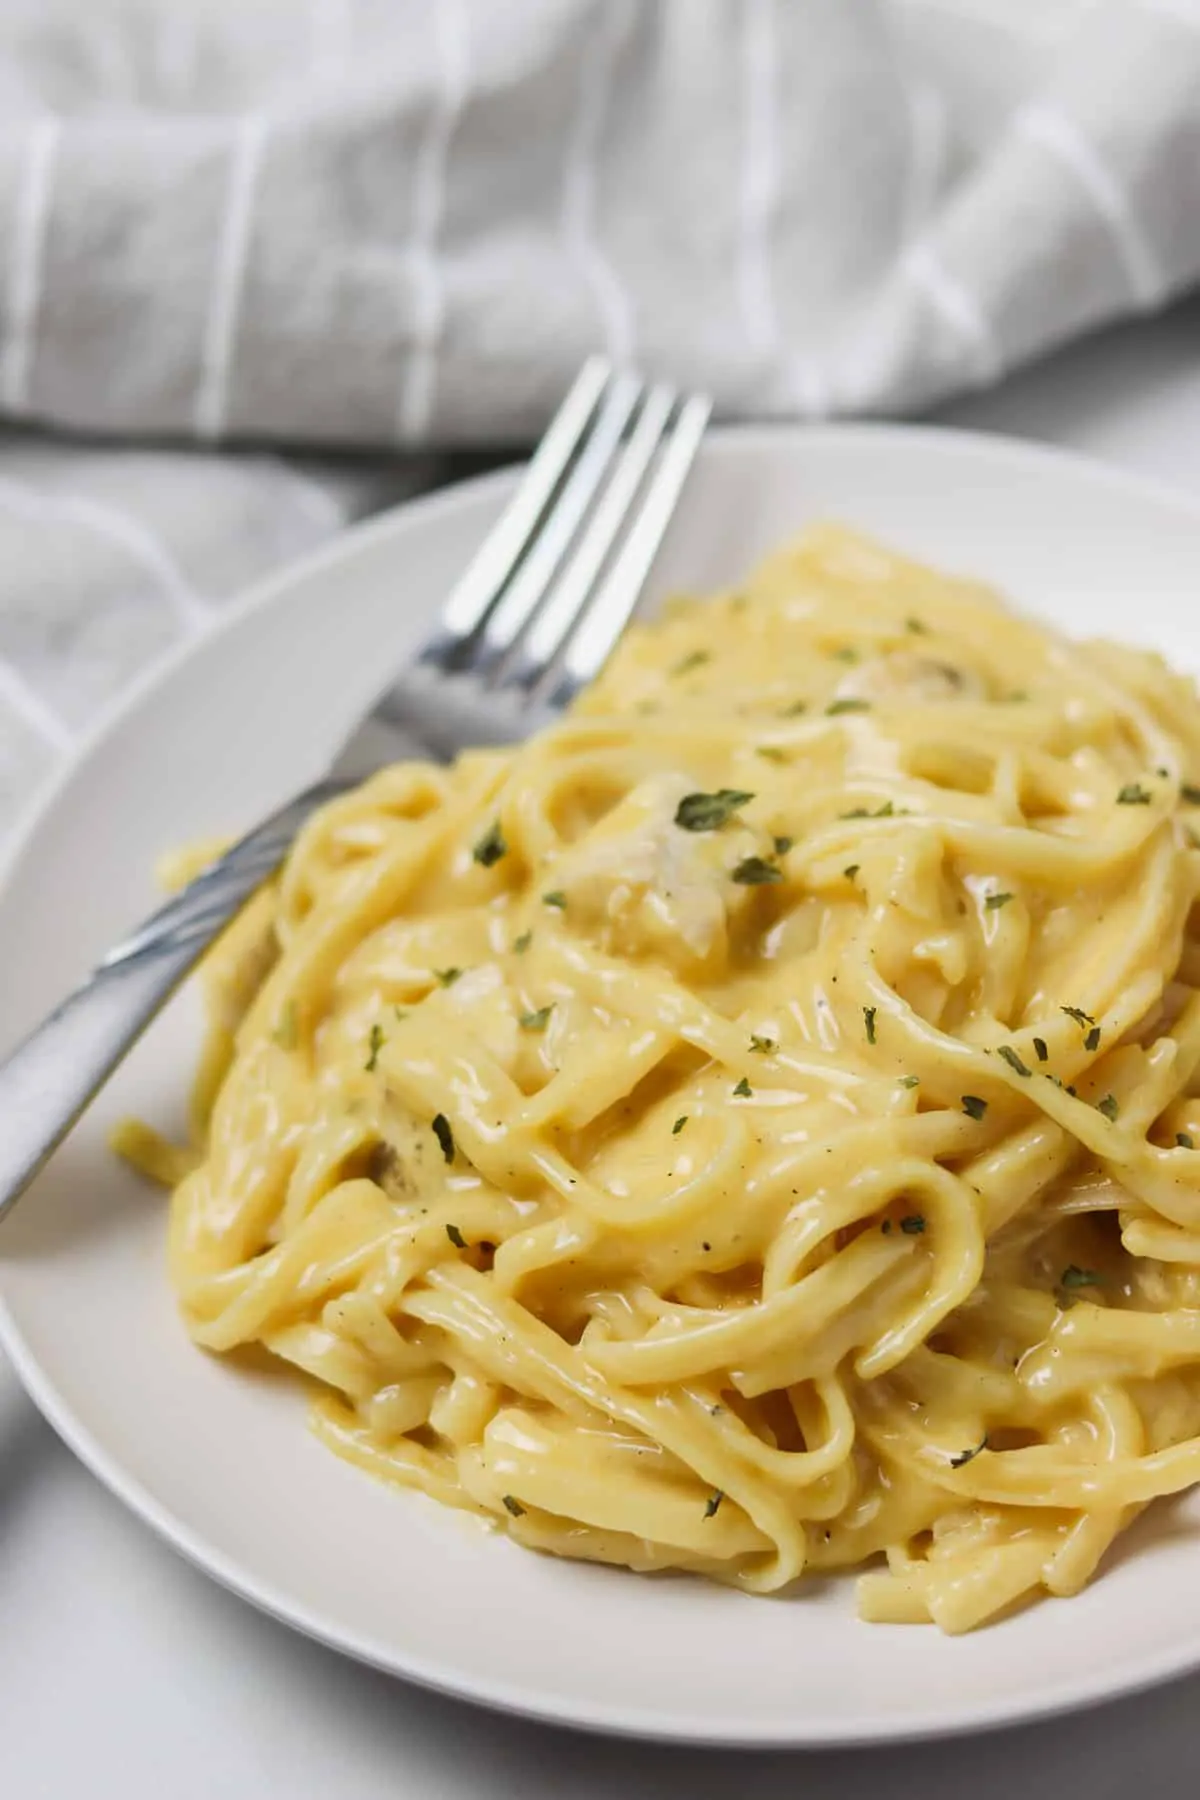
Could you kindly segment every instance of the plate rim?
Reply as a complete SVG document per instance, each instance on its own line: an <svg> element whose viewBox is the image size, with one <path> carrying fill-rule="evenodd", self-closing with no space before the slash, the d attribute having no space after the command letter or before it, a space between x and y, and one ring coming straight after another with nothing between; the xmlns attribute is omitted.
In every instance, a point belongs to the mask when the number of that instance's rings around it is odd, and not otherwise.
<svg viewBox="0 0 1200 1800"><path fill-rule="evenodd" d="M294 1598L209 1542L131 1475L62 1396L28 1345L5 1296L0 1252L0 1341L25 1392L57 1435L109 1492L191 1565L276 1621L352 1659L445 1696L538 1722L638 1741L763 1750L849 1748L950 1739L1033 1723L1147 1691L1200 1667L1200 1630L1190 1642L1145 1657L1135 1673L1064 1679L1036 1695L972 1702L962 1718L948 1719L942 1713L865 1716L851 1724L808 1720L800 1732L790 1724L714 1718L701 1725L690 1714L552 1696L496 1678L467 1677L442 1663L410 1657L368 1633L357 1632ZM199 634L186 640L138 676L80 737L22 819L0 859L0 892L24 862L79 771L159 687L169 684L201 648L241 629L248 620L283 599L294 584L354 559L362 549L420 522L511 487L523 465L519 460L402 502L333 534L327 541L251 585ZM1167 480L1135 473L1077 450L986 431L899 422L846 421L816 424L718 425L704 439L719 449L767 449L802 441L807 448L908 443L969 458L1051 468L1187 516L1200 530L1200 498Z"/></svg>

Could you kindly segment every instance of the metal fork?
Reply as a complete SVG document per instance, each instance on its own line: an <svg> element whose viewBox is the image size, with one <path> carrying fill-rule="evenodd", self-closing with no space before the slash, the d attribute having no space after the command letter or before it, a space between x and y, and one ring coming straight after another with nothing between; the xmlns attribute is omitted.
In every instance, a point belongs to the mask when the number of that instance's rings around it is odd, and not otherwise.
<svg viewBox="0 0 1200 1800"><path fill-rule="evenodd" d="M255 889L276 869L301 826L316 809L389 762L416 754L447 761L467 745L516 742L547 721L599 672L632 614L701 439L712 403L613 369L599 357L584 366L542 440L513 498L445 603L437 626L345 742L324 778L273 813L106 955L77 989L0 1064L0 1219L11 1208L166 1000Z"/></svg>

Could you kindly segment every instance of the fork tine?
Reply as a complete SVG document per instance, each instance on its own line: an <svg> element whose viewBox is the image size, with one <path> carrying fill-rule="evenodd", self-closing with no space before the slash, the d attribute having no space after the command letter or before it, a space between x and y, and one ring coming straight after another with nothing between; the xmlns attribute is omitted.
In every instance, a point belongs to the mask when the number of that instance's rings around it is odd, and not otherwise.
<svg viewBox="0 0 1200 1800"><path fill-rule="evenodd" d="M667 434L665 447L630 530L606 577L583 611L549 695L547 703L556 708L566 706L582 688L598 674L633 613L700 444L713 404L708 396L694 395L682 403Z"/></svg>
<svg viewBox="0 0 1200 1800"><path fill-rule="evenodd" d="M661 443L676 402L675 390L661 382L650 389L614 472L577 549L555 583L552 592L520 644L514 665L506 669L500 685L532 689L541 682L577 625L593 593L605 561L630 516L640 486Z"/></svg>
<svg viewBox="0 0 1200 1800"><path fill-rule="evenodd" d="M480 640L467 648L463 666L476 676L486 678L503 662L542 603L618 453L622 436L643 392L643 382L634 374L622 373L617 376L597 407L589 434L522 565L484 623Z"/></svg>
<svg viewBox="0 0 1200 1800"><path fill-rule="evenodd" d="M541 441L516 492L448 598L432 639L421 652L421 660L443 668L452 662L461 645L480 628L529 549L590 427L597 407L613 374L612 366L604 357L594 356L585 363Z"/></svg>

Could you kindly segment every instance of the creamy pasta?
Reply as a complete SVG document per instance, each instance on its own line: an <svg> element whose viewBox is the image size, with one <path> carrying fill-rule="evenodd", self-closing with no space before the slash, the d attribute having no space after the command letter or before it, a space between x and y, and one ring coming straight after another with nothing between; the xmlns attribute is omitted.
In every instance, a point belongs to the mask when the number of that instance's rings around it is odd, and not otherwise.
<svg viewBox="0 0 1200 1800"><path fill-rule="evenodd" d="M353 1463L491 1521L528 1548L644 1569L684 1568L762 1593L814 1570L858 1570L861 1615L965 1630L1040 1592L1073 1594L1141 1507L1200 1479L1200 944L1193 908L1200 882L1200 715L1193 686L1148 653L1069 641L1007 610L986 587L932 573L840 528L823 527L771 559L740 588L631 630L603 677L567 718L515 750L390 768L324 810L207 961L209 1023L188 1148L128 1125L118 1145L173 1189L169 1271L190 1333L209 1351L259 1344L313 1380L318 1434Z"/></svg>

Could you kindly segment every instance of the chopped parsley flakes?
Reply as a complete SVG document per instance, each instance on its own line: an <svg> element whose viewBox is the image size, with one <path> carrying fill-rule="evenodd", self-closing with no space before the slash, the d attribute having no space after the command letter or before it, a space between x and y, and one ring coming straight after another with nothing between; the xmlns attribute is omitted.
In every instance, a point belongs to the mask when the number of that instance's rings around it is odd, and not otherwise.
<svg viewBox="0 0 1200 1800"><path fill-rule="evenodd" d="M950 1457L950 1466L955 1469L960 1468L968 1464L983 1451L989 1447L989 1436L985 1433L979 1444Z"/></svg>
<svg viewBox="0 0 1200 1800"><path fill-rule="evenodd" d="M974 1095L965 1094L961 1096L963 1112L975 1120L982 1120L987 1110L987 1100Z"/></svg>
<svg viewBox="0 0 1200 1800"><path fill-rule="evenodd" d="M1097 1271L1070 1265L1063 1270L1060 1279L1060 1286L1067 1290L1103 1286L1103 1278Z"/></svg>
<svg viewBox="0 0 1200 1800"><path fill-rule="evenodd" d="M743 1076L732 1090L734 1095L740 1097L750 1097L752 1091L748 1078Z"/></svg>
<svg viewBox="0 0 1200 1800"><path fill-rule="evenodd" d="M466 1247L466 1241L457 1224L448 1223L445 1228L447 1236L454 1247L461 1249Z"/></svg>
<svg viewBox="0 0 1200 1800"><path fill-rule="evenodd" d="M984 903L985 911L997 911L1013 899L1012 892L993 892L987 896Z"/></svg>
<svg viewBox="0 0 1200 1800"><path fill-rule="evenodd" d="M507 853L508 846L503 836L499 821L495 821L473 847L472 855L475 862L485 867L490 867L503 858Z"/></svg>
<svg viewBox="0 0 1200 1800"><path fill-rule="evenodd" d="M1094 1052L1099 1046L1101 1038L1101 1028L1097 1025L1091 1027L1087 1032L1084 1038L1084 1048L1089 1052Z"/></svg>
<svg viewBox="0 0 1200 1800"><path fill-rule="evenodd" d="M725 1496L723 1491L718 1489L710 1496L705 1505L704 1518L708 1519L714 1516L717 1512Z"/></svg>
<svg viewBox="0 0 1200 1800"><path fill-rule="evenodd" d="M379 1053L385 1041L385 1035L381 1025L377 1022L371 1026L369 1037L369 1054L364 1066L366 1072L373 1072L377 1064Z"/></svg>
<svg viewBox="0 0 1200 1800"><path fill-rule="evenodd" d="M913 1074L899 1077L899 1084L902 1088L913 1089L920 1085L920 1076Z"/></svg>
<svg viewBox="0 0 1200 1800"><path fill-rule="evenodd" d="M713 831L720 828L738 811L756 797L751 792L731 789L720 789L712 793L696 792L684 796L680 801L675 814L675 822L680 828L695 832Z"/></svg>
<svg viewBox="0 0 1200 1800"><path fill-rule="evenodd" d="M786 835L776 835L773 839L773 844L776 855L784 856L792 849L794 842L793 837Z"/></svg>
<svg viewBox="0 0 1200 1800"><path fill-rule="evenodd" d="M774 864L756 855L750 855L743 859L731 872L731 879L737 884L752 886L770 884L782 880L782 871Z"/></svg>
<svg viewBox="0 0 1200 1800"><path fill-rule="evenodd" d="M507 1494L502 1497L502 1502L508 1512L514 1517L524 1516L526 1509L513 1495Z"/></svg>
<svg viewBox="0 0 1200 1800"><path fill-rule="evenodd" d="M460 977L462 973L461 968L452 966L444 969L433 969L431 972L442 987L447 988L453 985Z"/></svg>
<svg viewBox="0 0 1200 1800"><path fill-rule="evenodd" d="M875 819L899 816L892 800L886 800L874 811L864 807L858 807L839 815L839 820Z"/></svg>
<svg viewBox="0 0 1200 1800"><path fill-rule="evenodd" d="M431 1121L431 1128L440 1146L447 1165L453 1163L455 1156L455 1145L451 1127L448 1120L444 1114L438 1112Z"/></svg>
<svg viewBox="0 0 1200 1800"><path fill-rule="evenodd" d="M1189 805L1200 805L1200 785L1185 783L1181 786L1180 794L1183 802Z"/></svg>
<svg viewBox="0 0 1200 1800"><path fill-rule="evenodd" d="M1039 1061L1044 1062L1048 1060L1048 1048L1044 1039L1035 1035L1032 1040L1034 1050Z"/></svg>
<svg viewBox="0 0 1200 1800"><path fill-rule="evenodd" d="M517 954L524 954L528 949L532 940L532 930L526 930L515 939L512 946L513 951Z"/></svg>
<svg viewBox="0 0 1200 1800"><path fill-rule="evenodd" d="M900 1222L900 1229L904 1234L912 1236L923 1234L926 1228L926 1222L923 1216L918 1214L914 1214L903 1217Z"/></svg>
<svg viewBox="0 0 1200 1800"><path fill-rule="evenodd" d="M543 904L562 910L566 910L567 900L565 892L561 890L553 890L542 894Z"/></svg>
<svg viewBox="0 0 1200 1800"><path fill-rule="evenodd" d="M695 649L676 662L670 673L675 676L684 675L702 666L711 660L711 652L706 649Z"/></svg>
<svg viewBox="0 0 1200 1800"><path fill-rule="evenodd" d="M877 1009L873 1007L863 1007L863 1013L867 1042L873 1046L876 1042L876 1017Z"/></svg>
<svg viewBox="0 0 1200 1800"><path fill-rule="evenodd" d="M1111 1121L1115 1122L1119 1113L1119 1105L1114 1095L1108 1092L1103 1098L1096 1102L1097 1109Z"/></svg>
<svg viewBox="0 0 1200 1800"><path fill-rule="evenodd" d="M831 717L844 714L864 712L870 710L869 703L865 700L847 697L834 700L825 709L826 715Z"/></svg>
<svg viewBox="0 0 1200 1800"><path fill-rule="evenodd" d="M1030 1077L1032 1071L1023 1061L1016 1050L1011 1045L1002 1045L997 1048L997 1053L1014 1071L1017 1075L1026 1078Z"/></svg>
<svg viewBox="0 0 1200 1800"><path fill-rule="evenodd" d="M1092 1015L1080 1008L1069 1006L1063 1006L1059 1009L1067 1016L1081 1026L1093 1026L1096 1022Z"/></svg>
<svg viewBox="0 0 1200 1800"><path fill-rule="evenodd" d="M521 1015L519 1021L521 1029L532 1032L540 1032L544 1030L554 1009L552 1003L534 1011L527 1012Z"/></svg>
<svg viewBox="0 0 1200 1800"><path fill-rule="evenodd" d="M1116 803L1122 805L1150 805L1152 796L1149 791L1136 782L1127 784L1120 789L1116 797Z"/></svg>
<svg viewBox="0 0 1200 1800"><path fill-rule="evenodd" d="M1181 1132L1176 1133L1175 1142L1177 1146L1190 1150L1195 1148L1194 1140L1188 1132Z"/></svg>
<svg viewBox="0 0 1200 1800"><path fill-rule="evenodd" d="M750 1047L752 1051L760 1053L773 1053L778 1047L777 1041L767 1036L751 1034Z"/></svg>
<svg viewBox="0 0 1200 1800"><path fill-rule="evenodd" d="M672 1128L672 1135L678 1135L687 1124L689 1115L680 1115L674 1122Z"/></svg>

